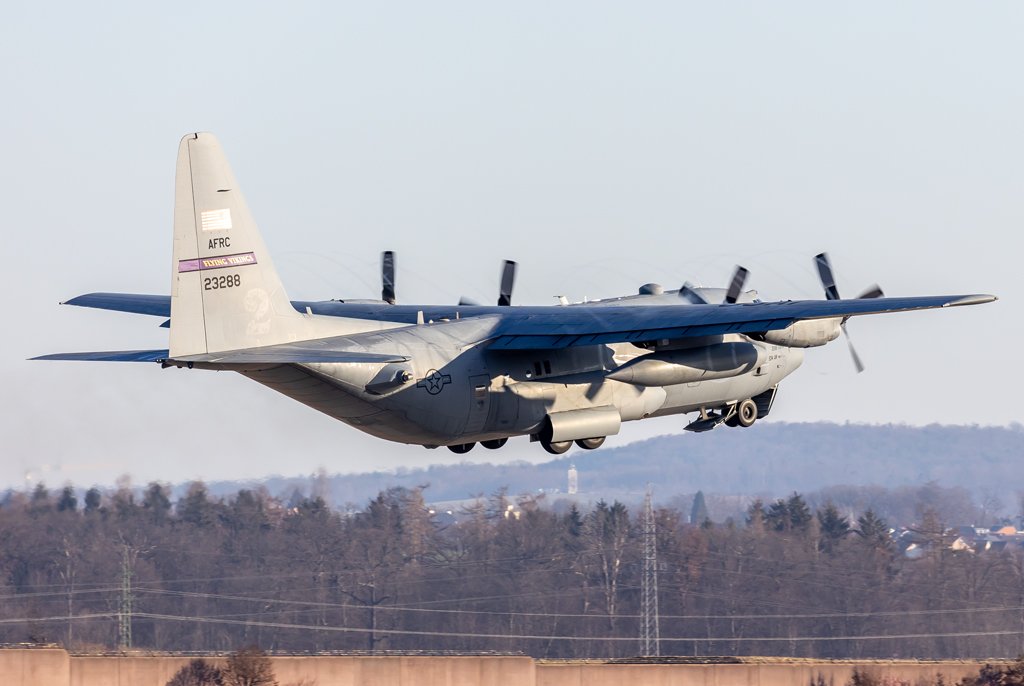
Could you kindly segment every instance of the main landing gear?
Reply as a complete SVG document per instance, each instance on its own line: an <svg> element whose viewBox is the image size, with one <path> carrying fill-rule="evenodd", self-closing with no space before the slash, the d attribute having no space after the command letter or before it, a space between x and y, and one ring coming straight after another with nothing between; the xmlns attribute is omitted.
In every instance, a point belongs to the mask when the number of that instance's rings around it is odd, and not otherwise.
<svg viewBox="0 0 1024 686"><path fill-rule="evenodd" d="M494 450L501 448L508 442L507 436L502 438L481 441L480 445L487 449ZM447 446L453 453L460 454L465 454L472 450L476 443L469 443L451 445Z"/></svg>
<svg viewBox="0 0 1024 686"><path fill-rule="evenodd" d="M554 442L541 438L540 442L544 450L551 454L560 455L568 451L574 443L579 447L586 450L593 450L599 448L605 441L606 437L595 437L591 438Z"/></svg>

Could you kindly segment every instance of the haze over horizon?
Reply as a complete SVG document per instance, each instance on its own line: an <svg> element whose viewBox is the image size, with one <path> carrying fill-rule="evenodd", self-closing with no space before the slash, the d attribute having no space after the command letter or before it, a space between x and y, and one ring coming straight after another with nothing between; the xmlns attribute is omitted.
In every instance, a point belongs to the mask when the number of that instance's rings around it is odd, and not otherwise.
<svg viewBox="0 0 1024 686"><path fill-rule="evenodd" d="M47 483L110 483L126 472L141 482L258 477L277 472L346 471L468 461L547 460L539 446L515 438L499 453L477 449L465 456L381 442L235 375L159 368L155 365L27 362L26 358L51 352L165 347L166 332L154 318L57 306L57 302L91 291L168 293L175 148L182 134L212 130L222 142L292 299L378 297L380 251L397 250L399 301L432 303L495 299L501 258L520 261L515 303L548 304L560 293L574 300L630 294L642 283L724 285L737 262L751 269L750 285L765 299L822 298L811 257L829 250L845 297L877 281L891 295L994 293L1001 301L980 307L852 319L848 327L868 370L856 375L843 342L808 352L803 368L782 384L770 421L1009 425L1021 421L1022 364L1004 351L1024 335L1017 262L1024 246L1024 91L1016 68L1024 62L1024 8L1017 4L879 3L839 6L792 2L738 8L697 3L656 3L643 8L577 2L490 7L466 3L274 7L106 5L15 5L0 28L1 124L9 134L0 175L6 245L0 283L10 305L0 343L0 487L23 485L26 472L42 474ZM682 430L687 417L628 423L609 446Z"/></svg>

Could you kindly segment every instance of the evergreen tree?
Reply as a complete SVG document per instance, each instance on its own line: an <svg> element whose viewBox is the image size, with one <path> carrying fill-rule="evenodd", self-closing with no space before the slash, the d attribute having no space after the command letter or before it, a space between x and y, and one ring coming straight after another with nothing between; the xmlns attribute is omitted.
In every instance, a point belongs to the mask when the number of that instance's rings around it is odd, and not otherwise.
<svg viewBox="0 0 1024 686"><path fill-rule="evenodd" d="M154 522L163 522L168 515L171 509L171 502L168 496L167 489L157 482L153 482L148 485L145 493L143 497L143 508Z"/></svg>
<svg viewBox="0 0 1024 686"><path fill-rule="evenodd" d="M851 529L847 518L841 515L833 503L829 500L824 509L817 511L817 517L819 524L819 549L825 552L831 553L842 539L850 533Z"/></svg>
<svg viewBox="0 0 1024 686"><path fill-rule="evenodd" d="M870 509L858 518L857 525L857 534L867 543L876 547L888 547L891 543L888 525L881 519Z"/></svg>
<svg viewBox="0 0 1024 686"><path fill-rule="evenodd" d="M813 518L810 508L800 494L795 492L786 500L786 507L789 517L790 528L795 531L806 531L808 528Z"/></svg>
<svg viewBox="0 0 1024 686"><path fill-rule="evenodd" d="M68 485L63 488L57 503L57 509L61 512L69 511L74 512L77 508L78 502L72 486Z"/></svg>
<svg viewBox="0 0 1024 686"><path fill-rule="evenodd" d="M176 509L179 519L196 527L203 527L210 526L215 520L215 511L214 504L209 498L205 484L201 482L194 482L189 485L186 495L178 501Z"/></svg>
<svg viewBox="0 0 1024 686"><path fill-rule="evenodd" d="M44 483L40 482L36 486L31 495L29 511L34 515L40 515L50 510L51 506L50 495Z"/></svg>
<svg viewBox="0 0 1024 686"><path fill-rule="evenodd" d="M88 489L84 498L84 511L87 513L91 513L96 512L100 508L102 500L101 492L97 488L93 487Z"/></svg>
<svg viewBox="0 0 1024 686"><path fill-rule="evenodd" d="M690 523L694 525L703 526L705 522L710 520L703 492L699 490L694 497L690 515Z"/></svg>

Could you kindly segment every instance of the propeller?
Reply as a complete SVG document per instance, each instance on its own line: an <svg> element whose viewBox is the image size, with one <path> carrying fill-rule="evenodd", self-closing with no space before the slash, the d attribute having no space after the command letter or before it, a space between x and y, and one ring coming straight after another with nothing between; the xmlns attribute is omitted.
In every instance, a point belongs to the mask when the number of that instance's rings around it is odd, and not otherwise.
<svg viewBox="0 0 1024 686"><path fill-rule="evenodd" d="M679 297L686 300L692 304L708 304L706 299L694 289L692 284L688 281L679 289L678 293Z"/></svg>
<svg viewBox="0 0 1024 686"><path fill-rule="evenodd" d="M741 266L737 266L733 274L724 302L731 304L735 304L742 291L749 274L748 270Z"/></svg>
<svg viewBox="0 0 1024 686"><path fill-rule="evenodd" d="M741 266L737 266L734 272L728 288L723 303L735 304L742 292L749 274L749 270ZM702 294L697 291L691 283L687 281L678 291L678 296L692 304L709 304L707 300Z"/></svg>
<svg viewBox="0 0 1024 686"><path fill-rule="evenodd" d="M510 306L518 264L511 260L504 260L502 268L499 296L497 303L498 306ZM459 301L459 306L479 306L482 304L470 297L462 296Z"/></svg>
<svg viewBox="0 0 1024 686"><path fill-rule="evenodd" d="M815 263L827 300L841 300L835 281L834 275L828 255L824 252L815 256ZM860 357L856 351L848 332L846 324L849 317L843 317L840 323L840 327L848 346L853 362L858 373L863 372L865 368ZM857 299L866 299L884 297L884 293L878 285L874 284L859 295Z"/></svg>
<svg viewBox="0 0 1024 686"><path fill-rule="evenodd" d="M511 306L511 298L515 280L517 268L517 262L510 260L504 260L500 285L500 294L497 302L498 306Z"/></svg>
<svg viewBox="0 0 1024 686"><path fill-rule="evenodd" d="M395 283L395 253L389 250L382 253L381 269L382 273L382 300L393 305L396 303Z"/></svg>

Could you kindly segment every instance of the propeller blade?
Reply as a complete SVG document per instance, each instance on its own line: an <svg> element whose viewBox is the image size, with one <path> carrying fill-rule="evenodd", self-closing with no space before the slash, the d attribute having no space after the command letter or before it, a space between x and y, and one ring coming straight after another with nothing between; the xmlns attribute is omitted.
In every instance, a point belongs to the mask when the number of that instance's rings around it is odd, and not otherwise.
<svg viewBox="0 0 1024 686"><path fill-rule="evenodd" d="M724 301L731 304L736 302L741 293L749 273L747 269L741 266L737 266L733 276Z"/></svg>
<svg viewBox="0 0 1024 686"><path fill-rule="evenodd" d="M863 372L865 368L859 356L856 351L851 339L848 333L845 321L840 325L854 364L858 374L859 373Z"/></svg>
<svg viewBox="0 0 1024 686"><path fill-rule="evenodd" d="M819 253L815 258L815 262L822 285L825 290L827 300L839 300L840 296L836 285L831 265L827 253Z"/></svg>
<svg viewBox="0 0 1024 686"><path fill-rule="evenodd" d="M880 287L876 284L874 284L856 297L859 299L871 299L875 298L884 297L884 293Z"/></svg>
<svg viewBox="0 0 1024 686"><path fill-rule="evenodd" d="M480 303L470 298L464 296L459 299L458 306L479 306Z"/></svg>
<svg viewBox="0 0 1024 686"><path fill-rule="evenodd" d="M517 262L510 260L505 260L503 266L500 288L500 293L498 301L498 306L511 306L511 298L515 280L517 267Z"/></svg>
<svg viewBox="0 0 1024 686"><path fill-rule="evenodd" d="M384 251L382 254L382 300L392 305L396 303L395 282L395 253L392 251Z"/></svg>
<svg viewBox="0 0 1024 686"><path fill-rule="evenodd" d="M678 293L679 297L693 304L709 304L703 296L693 289L692 285L688 281L679 289Z"/></svg>

